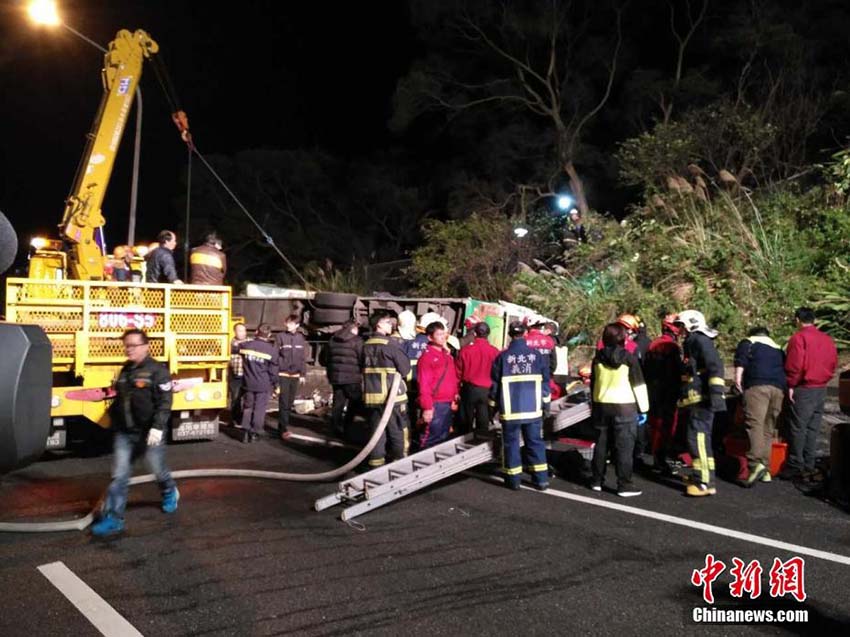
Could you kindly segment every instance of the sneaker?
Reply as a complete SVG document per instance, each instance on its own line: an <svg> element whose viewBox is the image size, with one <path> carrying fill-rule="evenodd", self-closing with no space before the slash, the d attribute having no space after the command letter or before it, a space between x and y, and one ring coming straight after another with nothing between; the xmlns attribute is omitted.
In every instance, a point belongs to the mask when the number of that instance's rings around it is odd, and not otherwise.
<svg viewBox="0 0 850 637"><path fill-rule="evenodd" d="M741 484L746 488L752 488L756 482L760 480L767 471L766 467L762 463L758 463L750 470L746 479Z"/></svg>
<svg viewBox="0 0 850 637"><path fill-rule="evenodd" d="M177 510L179 498L180 496L179 491L176 486L167 490L163 494L161 507L163 512L168 513L172 513Z"/></svg>
<svg viewBox="0 0 850 637"><path fill-rule="evenodd" d="M549 482L542 482L540 483L535 483L534 486L536 490L543 492L543 491L547 491L550 485Z"/></svg>
<svg viewBox="0 0 850 637"><path fill-rule="evenodd" d="M597 482L593 482L590 486L591 490L598 492L602 492L602 484Z"/></svg>
<svg viewBox="0 0 850 637"><path fill-rule="evenodd" d="M699 497L712 495L716 495L716 489L704 483L691 483L687 485L686 492L687 495L693 497Z"/></svg>
<svg viewBox="0 0 850 637"><path fill-rule="evenodd" d="M91 530L92 535L98 537L107 537L119 534L124 531L124 520L115 516L112 514L105 514L99 521L92 525Z"/></svg>
<svg viewBox="0 0 850 637"><path fill-rule="evenodd" d="M617 495L623 498L632 498L643 493L640 489L636 488L633 484L629 483L628 484L624 484L617 487Z"/></svg>
<svg viewBox="0 0 850 637"><path fill-rule="evenodd" d="M772 482L772 478L771 475L769 471L765 471L759 480L763 483L768 483Z"/></svg>

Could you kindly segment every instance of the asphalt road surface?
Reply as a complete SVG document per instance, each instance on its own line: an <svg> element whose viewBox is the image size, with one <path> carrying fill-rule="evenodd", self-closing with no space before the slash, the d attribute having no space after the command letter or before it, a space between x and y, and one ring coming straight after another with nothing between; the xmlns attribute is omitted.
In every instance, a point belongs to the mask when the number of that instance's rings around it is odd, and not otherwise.
<svg viewBox="0 0 850 637"><path fill-rule="evenodd" d="M675 485L635 478L645 495L627 500L608 492L597 494L578 484L555 478L549 493L506 490L485 471L455 477L358 518L351 526L338 520L338 510L312 511L314 500L333 491L334 484L307 484L238 479L182 480L180 508L172 517L161 513L155 485L132 488L125 535L113 541L95 541L86 533L0 534L0 590L3 594L0 635L101 635L87 617L109 608L142 635L426 635L681 634L683 630L719 634L846 634L850 621L850 515L781 481L747 490L720 481L718 496L691 501ZM0 521L41 521L82 516L104 491L109 479L109 455L88 458L60 458L43 461L0 479ZM248 446L223 435L214 442L185 443L169 447L171 469L223 467L312 472L338 466L351 452L287 445L268 438ZM713 585L716 609L808 610L808 623L702 626L692 622L694 608L704 608L702 588L690 583L693 570L704 568L707 552L728 565ZM775 557L783 561L803 556L805 601L769 597L769 573ZM762 595L756 600L730 597L732 557L761 562ZM39 568L60 562L79 578L75 594L89 594L100 602L79 610ZM130 634L119 626L111 634Z"/></svg>

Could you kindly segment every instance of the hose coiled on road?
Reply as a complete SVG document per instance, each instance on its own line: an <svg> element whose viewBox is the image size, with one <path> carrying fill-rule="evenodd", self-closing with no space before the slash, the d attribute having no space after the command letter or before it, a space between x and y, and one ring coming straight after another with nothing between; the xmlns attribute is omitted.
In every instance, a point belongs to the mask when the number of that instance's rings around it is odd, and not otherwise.
<svg viewBox="0 0 850 637"><path fill-rule="evenodd" d="M396 396L402 377L396 372L392 382L380 421L367 444L353 459L339 468L319 473L305 474L221 468L173 471L171 476L175 479L214 478L251 478L303 482L323 482L333 480L346 474L360 464L371 452L386 429L395 401ZM67 521L51 522L0 523L0 532L32 533L68 531L74 530L83 531L92 523L99 508L99 503L92 511L82 518ZM154 482L156 477L152 474L132 477L129 482L130 486Z"/></svg>

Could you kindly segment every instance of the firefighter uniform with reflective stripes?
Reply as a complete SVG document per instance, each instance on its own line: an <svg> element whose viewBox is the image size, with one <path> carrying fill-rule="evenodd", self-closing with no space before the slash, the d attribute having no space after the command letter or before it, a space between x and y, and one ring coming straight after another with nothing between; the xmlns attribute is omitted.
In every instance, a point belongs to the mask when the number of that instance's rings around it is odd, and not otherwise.
<svg viewBox="0 0 850 637"><path fill-rule="evenodd" d="M490 391L490 401L499 411L502 424L503 438L502 468L506 485L515 488L519 486L523 465L520 449L520 434L524 440L529 472L535 485L548 484L548 469L545 446L542 439L542 424L544 405L548 406L550 397L549 384L549 368L543 356L535 349L528 346L523 338L514 338L507 349L495 359L491 373L492 383Z"/></svg>
<svg viewBox="0 0 850 637"><path fill-rule="evenodd" d="M238 350L243 362L244 395L243 400L243 412L241 424L242 428L253 433L259 434L263 430L267 406L272 393L277 381L278 363L278 351L270 342L257 338L240 344Z"/></svg>
<svg viewBox="0 0 850 637"><path fill-rule="evenodd" d="M396 340L388 336L374 336L364 343L361 358L361 365L363 373L363 401L369 412L370 427L373 433L380 420L395 373L401 374L401 379L387 427L370 455L369 466L375 467L384 465L388 455L394 460L406 456L409 446L409 427L407 415L407 396L405 379L411 371L410 361Z"/></svg>
<svg viewBox="0 0 850 637"><path fill-rule="evenodd" d="M209 244L205 244L192 249L190 256L190 283L202 285L223 285L226 272L226 257L223 251Z"/></svg>
<svg viewBox="0 0 850 637"><path fill-rule="evenodd" d="M682 397L678 404L680 408L689 408L690 412L687 430L687 440L690 453L693 459L691 481L711 487L715 465L712 448L712 433L714 413L726 411L725 396L724 366L715 346L713 339L701 332L695 331L688 334L683 344L683 349L685 373L682 377Z"/></svg>

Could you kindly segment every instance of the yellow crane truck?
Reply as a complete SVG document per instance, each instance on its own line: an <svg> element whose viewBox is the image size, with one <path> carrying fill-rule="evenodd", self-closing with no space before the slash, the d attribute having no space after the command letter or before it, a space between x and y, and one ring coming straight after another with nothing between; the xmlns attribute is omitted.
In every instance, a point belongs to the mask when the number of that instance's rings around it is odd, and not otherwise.
<svg viewBox="0 0 850 637"><path fill-rule="evenodd" d="M125 358L120 335L128 328L143 328L149 335L151 356L167 364L174 379L186 379L187 390L174 394L172 440L211 438L218 433L218 414L226 405L226 385L231 319L231 287L116 282L104 280L105 253L102 231L105 221L101 207L144 63L158 52L158 45L145 31L120 30L104 56L103 96L60 224L60 240L34 239L27 278L8 278L6 285L6 318L8 322L39 325L52 344L53 383L51 405L51 432L47 449L65 448L70 427L97 425L109 428L108 400L91 400L98 389L110 386ZM172 116L188 142L185 114L179 112Z"/></svg>

